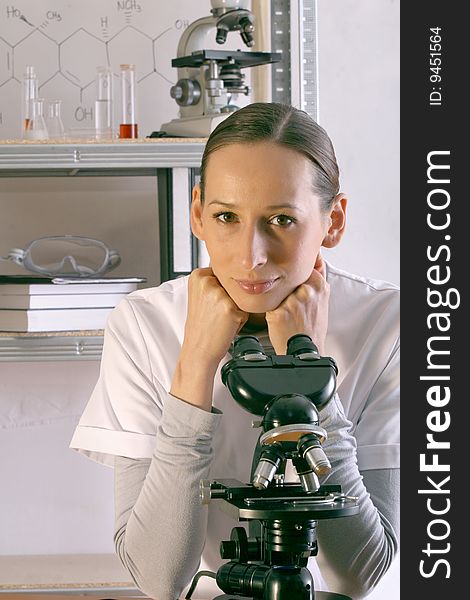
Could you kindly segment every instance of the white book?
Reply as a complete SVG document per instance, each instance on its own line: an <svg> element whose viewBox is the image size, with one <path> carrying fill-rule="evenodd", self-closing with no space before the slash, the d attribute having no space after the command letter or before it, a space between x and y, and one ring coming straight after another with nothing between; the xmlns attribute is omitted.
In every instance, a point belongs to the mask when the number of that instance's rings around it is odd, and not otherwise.
<svg viewBox="0 0 470 600"><path fill-rule="evenodd" d="M0 309L46 309L67 308L71 309L76 308L111 308L116 306L128 293L77 294L3 294L0 286Z"/></svg>
<svg viewBox="0 0 470 600"><path fill-rule="evenodd" d="M136 290L139 283L145 282L147 279L138 277L120 278L80 279L72 279L40 277L6 276L0 275L0 295L17 295L82 294L121 293L129 293Z"/></svg>
<svg viewBox="0 0 470 600"><path fill-rule="evenodd" d="M63 331L89 330L104 329L108 317L113 308L84 308L68 309L65 308L61 309L43 309L21 310L0 309L0 331L16 332Z"/></svg>

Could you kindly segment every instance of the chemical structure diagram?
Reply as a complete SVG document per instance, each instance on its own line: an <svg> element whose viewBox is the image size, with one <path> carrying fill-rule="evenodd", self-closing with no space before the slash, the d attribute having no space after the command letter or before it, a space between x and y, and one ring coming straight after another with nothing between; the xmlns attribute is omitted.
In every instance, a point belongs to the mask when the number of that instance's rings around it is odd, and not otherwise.
<svg viewBox="0 0 470 600"><path fill-rule="evenodd" d="M20 122L19 109L22 77L28 65L37 66L40 97L62 100L64 121L69 128L79 130L93 127L96 72L98 66L110 66L117 80L120 64L136 64L138 92L137 104L143 129L157 129L155 111L175 111L175 104L169 95L170 86L175 82L176 70L171 67L171 60L176 54L177 43L184 30L193 20L201 15L201 6L198 2L187 10L184 18L178 15L192 3L175 1L173 9L168 9L167 3L124 0L100 2L98 6L85 2L85 15L80 19L80 12L68 15L66 6L63 11L49 8L44 0L40 0L43 10L38 11L35 3L35 19L28 15L27 10L11 3L0 6L0 21L6 25L5 29L0 24L0 139L18 138ZM154 35L149 34L149 23L160 24L160 30ZM11 24L15 27L16 39L6 33L11 30ZM165 11L165 19L158 11ZM106 14L102 5L109 10ZM158 121L165 121L165 115Z"/></svg>

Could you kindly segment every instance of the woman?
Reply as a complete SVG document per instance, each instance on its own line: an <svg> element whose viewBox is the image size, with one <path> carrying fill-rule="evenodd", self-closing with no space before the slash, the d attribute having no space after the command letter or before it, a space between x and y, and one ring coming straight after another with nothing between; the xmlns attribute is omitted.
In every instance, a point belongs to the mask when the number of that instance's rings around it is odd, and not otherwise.
<svg viewBox="0 0 470 600"><path fill-rule="evenodd" d="M345 229L347 200L339 190L339 176L334 151L326 132L301 110L274 103L256 103L240 109L223 121L209 137L202 160L200 184L192 190L191 225L194 235L206 244L211 266L194 270L191 275L131 294L113 311L106 329L100 377L71 442L71 447L115 468L116 551L142 592L159 600L178 598L198 569L216 571L221 562L218 546L236 524L214 502L202 507L199 498L200 479L233 478L249 482L252 456L259 432L250 428L252 417L236 404L220 379L220 368L230 357L231 344L238 333L255 333L269 353L286 354L287 339L298 332L310 335L322 355L333 356L339 367L337 395L320 413L321 425L329 432L324 447L332 465L332 473L322 481L340 484L345 493L359 497L360 514L347 518L318 521L318 557L309 561L317 589L330 589L356 599L364 597L376 585L393 560L398 548L398 476L399 394L398 289L394 285L345 273L324 262L320 247L332 248L340 242ZM213 581L201 578L196 595L209 598L218 594Z"/></svg>

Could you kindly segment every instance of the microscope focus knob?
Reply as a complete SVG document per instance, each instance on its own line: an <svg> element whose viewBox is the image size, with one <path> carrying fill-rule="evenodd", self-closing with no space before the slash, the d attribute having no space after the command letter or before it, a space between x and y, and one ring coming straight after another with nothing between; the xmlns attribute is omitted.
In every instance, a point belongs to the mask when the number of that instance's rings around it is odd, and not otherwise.
<svg viewBox="0 0 470 600"><path fill-rule="evenodd" d="M236 527L232 529L230 540L221 541L219 548L219 552L222 559L236 559L242 562L245 562L250 559L259 559L259 548L256 540L248 540L246 530L242 527Z"/></svg>
<svg viewBox="0 0 470 600"><path fill-rule="evenodd" d="M189 106L197 104L199 102L201 95L201 89L199 84L196 80L186 79L180 79L176 84L170 88L170 96L176 101L179 106Z"/></svg>
<svg viewBox="0 0 470 600"><path fill-rule="evenodd" d="M210 503L212 497L211 488L211 481L209 480L204 479L200 481L199 490L199 495L201 503L205 505Z"/></svg>
<svg viewBox="0 0 470 600"><path fill-rule="evenodd" d="M220 553L220 557L225 560L228 559L233 559L237 558L237 543L232 540L225 540L220 543L220 547L219 549Z"/></svg>

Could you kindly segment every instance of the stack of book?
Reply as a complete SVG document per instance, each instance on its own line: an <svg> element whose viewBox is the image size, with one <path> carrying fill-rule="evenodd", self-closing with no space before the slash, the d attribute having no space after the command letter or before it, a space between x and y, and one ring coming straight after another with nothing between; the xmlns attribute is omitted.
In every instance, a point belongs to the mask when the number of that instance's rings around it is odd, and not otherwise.
<svg viewBox="0 0 470 600"><path fill-rule="evenodd" d="M136 277L82 279L12 276L0 275L0 331L9 332L36 332L94 330L103 329L111 311L125 295L137 289L138 284L146 281L146 278Z"/></svg>

